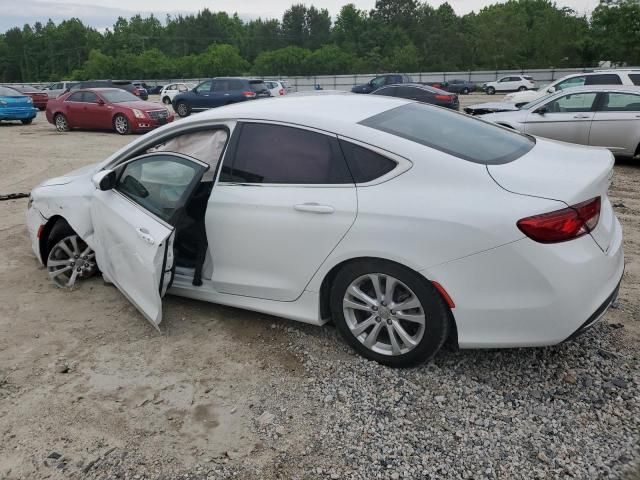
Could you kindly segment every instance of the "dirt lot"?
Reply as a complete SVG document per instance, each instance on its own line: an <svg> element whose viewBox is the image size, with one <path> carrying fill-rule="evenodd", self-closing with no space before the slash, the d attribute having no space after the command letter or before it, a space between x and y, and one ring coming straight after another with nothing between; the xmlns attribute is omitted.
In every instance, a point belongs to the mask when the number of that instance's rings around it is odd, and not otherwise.
<svg viewBox="0 0 640 480"><path fill-rule="evenodd" d="M239 470L241 478L366 478L339 453L348 445L326 445L327 433L342 424L342 417L333 418L333 402L354 407L369 394L349 387L358 383L351 368L367 369L382 378L400 378L418 385L427 397L443 387L444 379L469 381L482 403L494 393L529 388L527 376L544 392L562 387L553 404L561 414L553 429L578 436L584 432L594 443L611 444L616 453L593 453L614 476L629 468L637 454L638 420L624 415L638 412L640 367L640 165L629 162L616 165L611 197L625 231L626 268L618 305L605 319L610 326L597 327L597 348L594 334L571 346L502 352L442 352L431 366L398 373L358 360L341 344L331 326L320 329L268 316L175 297L166 298L163 334L158 334L116 290L95 277L71 292L54 288L32 254L24 225L26 199L0 202L0 430L0 479L80 478L178 478L225 478ZM0 194L26 192L43 180L102 159L134 138L107 132L56 132L41 112L33 125L0 124ZM627 395L602 396L604 413L621 408L620 423L611 423L587 405L574 420L562 420L562 405L578 405L584 392L567 375L596 377L602 351L611 353L605 370L627 379ZM522 445L512 445L510 450L498 447L524 478L547 478L569 475L582 478L584 463L578 453L566 454L573 464L567 466L535 450L525 452ZM489 450L464 464L474 478L511 478ZM512 419L528 423L528 410L513 403ZM456 473L425 467L433 478L461 478ZM397 474L406 478L424 478L426 474L407 469ZM464 103L483 101L482 96L462 97ZM334 390L330 378L338 378L344 386ZM256 420L267 410L276 420ZM494 405L484 405L479 417L493 411ZM468 451L450 451L458 462ZM378 478L399 478L383 469ZM448 428L431 432L432 437L447 434ZM61 362L69 366L68 373L58 373ZM394 455L387 465L401 465ZM326 366L320 370L314 366L318 359ZM445 421L436 414L430 424ZM316 391L310 386L314 381L323 387ZM485 466L484 456L492 461L492 467ZM508 385L496 386L496 378ZM360 435L349 444L358 445Z"/></svg>

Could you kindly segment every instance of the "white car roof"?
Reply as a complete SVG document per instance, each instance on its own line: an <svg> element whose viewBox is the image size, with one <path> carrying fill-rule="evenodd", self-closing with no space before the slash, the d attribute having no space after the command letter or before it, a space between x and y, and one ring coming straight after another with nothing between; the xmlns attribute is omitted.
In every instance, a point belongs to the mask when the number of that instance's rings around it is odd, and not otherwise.
<svg viewBox="0 0 640 480"><path fill-rule="evenodd" d="M412 101L390 97L358 94L336 94L332 93L316 95L291 95L280 98L248 101L214 109L189 117L187 121L240 119L269 120L297 124L332 132L347 135L353 131L354 125L363 120L388 110L411 103Z"/></svg>

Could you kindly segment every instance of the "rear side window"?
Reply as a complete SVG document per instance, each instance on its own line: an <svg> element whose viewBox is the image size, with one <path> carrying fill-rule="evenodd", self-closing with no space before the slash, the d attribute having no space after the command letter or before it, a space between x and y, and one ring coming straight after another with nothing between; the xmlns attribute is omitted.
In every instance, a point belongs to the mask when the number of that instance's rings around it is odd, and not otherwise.
<svg viewBox="0 0 640 480"><path fill-rule="evenodd" d="M412 103L395 108L361 121L360 124L407 139L471 162L489 165L508 163L520 157L533 148L535 141L530 137L506 130L486 122L444 109L435 109L424 104Z"/></svg>
<svg viewBox="0 0 640 480"><path fill-rule="evenodd" d="M344 140L340 140L340 144L348 165L350 171L355 183L364 183L372 181L392 171L397 165L397 163L368 149Z"/></svg>
<svg viewBox="0 0 640 480"><path fill-rule="evenodd" d="M264 183L275 184L352 184L353 180L350 174L335 137L297 128L270 124L247 123L242 125L239 135L235 140L235 152L232 165L223 165L221 181L260 184Z"/></svg>
<svg viewBox="0 0 640 480"><path fill-rule="evenodd" d="M618 85L622 84L620 77L616 74L601 74L597 75L591 75L586 77L585 85L589 86L590 85Z"/></svg>
<svg viewBox="0 0 640 480"><path fill-rule="evenodd" d="M74 102L82 102L83 92L77 92L75 93L74 93L68 97L67 101Z"/></svg>
<svg viewBox="0 0 640 480"><path fill-rule="evenodd" d="M640 86L640 74L630 74L628 75L633 84L639 86Z"/></svg>
<svg viewBox="0 0 640 480"><path fill-rule="evenodd" d="M605 93L602 104L600 109L604 111L625 112L640 112L640 95L629 94L625 93Z"/></svg>
<svg viewBox="0 0 640 480"><path fill-rule="evenodd" d="M398 87L392 86L388 86L390 87L383 87L371 93L375 95L392 96L396 96L397 91Z"/></svg>
<svg viewBox="0 0 640 480"><path fill-rule="evenodd" d="M82 101L88 103L98 103L98 98L96 94L92 92L82 92Z"/></svg>

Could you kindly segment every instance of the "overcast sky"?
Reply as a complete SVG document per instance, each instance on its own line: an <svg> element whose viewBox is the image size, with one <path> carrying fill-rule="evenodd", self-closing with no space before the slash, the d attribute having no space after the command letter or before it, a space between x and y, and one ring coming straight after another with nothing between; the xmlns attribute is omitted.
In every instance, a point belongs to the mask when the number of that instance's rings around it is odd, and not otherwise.
<svg viewBox="0 0 640 480"><path fill-rule="evenodd" d="M0 33L14 26L21 26L27 23L32 24L37 21L45 22L50 18L56 22L72 17L78 17L85 23L101 29L111 26L119 15L128 17L137 13L146 14L153 13L163 21L167 14L196 12L206 7L213 11L223 10L232 13L236 12L243 18L268 17L281 18L283 12L293 3L313 4L317 7L327 8L334 17L339 11L340 7L350 1L360 8L368 10L374 6L376 0L317 0L313 1L295 0L220 0L209 1L193 0L21 0L0 0ZM496 2L495 0L448 0L458 14L464 14ZM568 6L581 13L590 13L597 4L599 0L557 0L558 6ZM446 0L427 0L431 5L438 6Z"/></svg>

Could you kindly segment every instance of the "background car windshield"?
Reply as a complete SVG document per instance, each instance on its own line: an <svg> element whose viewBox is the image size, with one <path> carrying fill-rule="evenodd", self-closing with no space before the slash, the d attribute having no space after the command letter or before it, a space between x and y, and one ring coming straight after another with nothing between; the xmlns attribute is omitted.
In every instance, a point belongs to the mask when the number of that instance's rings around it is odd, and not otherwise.
<svg viewBox="0 0 640 480"><path fill-rule="evenodd" d="M114 91L109 91L101 92L102 95L108 103L118 103L134 101L138 101L138 98L129 92L122 90Z"/></svg>
<svg viewBox="0 0 640 480"><path fill-rule="evenodd" d="M21 96L23 95L19 92L11 88L5 87L0 86L0 96L11 97L17 96Z"/></svg>
<svg viewBox="0 0 640 480"><path fill-rule="evenodd" d="M364 120L360 124L398 136L472 162L489 165L502 164L513 161L532 149L536 142L529 137L506 130L478 119L471 118L458 113L432 107L424 104L413 103L389 110Z"/></svg>

